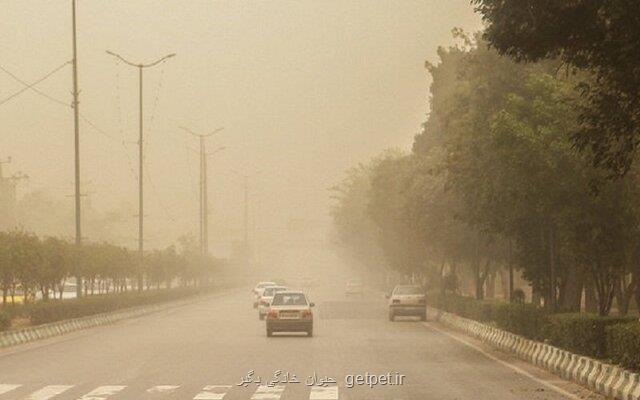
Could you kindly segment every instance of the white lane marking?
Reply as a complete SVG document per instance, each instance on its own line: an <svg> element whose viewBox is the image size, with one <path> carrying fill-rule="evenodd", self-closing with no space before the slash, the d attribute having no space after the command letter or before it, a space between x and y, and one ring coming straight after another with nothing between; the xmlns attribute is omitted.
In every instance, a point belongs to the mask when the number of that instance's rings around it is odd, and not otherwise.
<svg viewBox="0 0 640 400"><path fill-rule="evenodd" d="M230 385L211 385L203 387L202 392L197 394L194 398L194 400L222 400L225 396L227 392L231 387Z"/></svg>
<svg viewBox="0 0 640 400"><path fill-rule="evenodd" d="M81 396L79 400L103 400L108 397L112 395L116 394L126 388L126 386L101 386L82 396Z"/></svg>
<svg viewBox="0 0 640 400"><path fill-rule="evenodd" d="M72 385L49 385L51 386L46 386L30 394L25 400L47 400L52 398L68 390L74 386Z"/></svg>
<svg viewBox="0 0 640 400"><path fill-rule="evenodd" d="M16 389L22 386L23 385L17 384L0 384L0 395L11 391Z"/></svg>
<svg viewBox="0 0 640 400"><path fill-rule="evenodd" d="M276 400L280 399L281 395L285 388L286 387L281 385L270 387L266 385L259 385L255 393L252 395L251 400Z"/></svg>
<svg viewBox="0 0 640 400"><path fill-rule="evenodd" d="M449 337L479 352L488 358L505 366L550 389L566 397L576 400L582 400L580 397L561 388L554 385L548 381L535 377L535 376L519 367L508 362L500 359L486 352L482 349L470 343L447 332L425 322L423 322L423 325Z"/></svg>
<svg viewBox="0 0 640 400"><path fill-rule="evenodd" d="M310 393L309 400L338 400L339 397L338 392L338 386L331 386L325 387L317 386L313 386Z"/></svg>
<svg viewBox="0 0 640 400"><path fill-rule="evenodd" d="M148 393L152 393L150 394L157 393L164 393L172 391L180 387L181 386L169 385L158 385L150 388L145 391Z"/></svg>

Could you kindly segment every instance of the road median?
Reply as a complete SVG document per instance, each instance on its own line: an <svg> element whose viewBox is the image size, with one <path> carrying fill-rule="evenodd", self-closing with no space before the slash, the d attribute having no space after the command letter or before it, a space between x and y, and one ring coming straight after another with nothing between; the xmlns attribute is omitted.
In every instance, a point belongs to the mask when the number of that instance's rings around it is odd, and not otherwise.
<svg viewBox="0 0 640 400"><path fill-rule="evenodd" d="M620 400L640 400L640 375L631 371L595 359L580 355L540 342L523 337L492 326L446 312L437 309L438 321L463 332L505 352L513 354L519 358L533 364L567 380L574 382L602 395Z"/></svg>
<svg viewBox="0 0 640 400"><path fill-rule="evenodd" d="M212 288L209 290L203 290L192 293L193 295L165 301L153 304L123 308L112 311L75 318L66 319L58 321L23 328L0 332L0 348L5 348L53 337L89 328L112 324L123 320L142 316L167 309L184 305L196 302L207 296L226 290L231 288Z"/></svg>

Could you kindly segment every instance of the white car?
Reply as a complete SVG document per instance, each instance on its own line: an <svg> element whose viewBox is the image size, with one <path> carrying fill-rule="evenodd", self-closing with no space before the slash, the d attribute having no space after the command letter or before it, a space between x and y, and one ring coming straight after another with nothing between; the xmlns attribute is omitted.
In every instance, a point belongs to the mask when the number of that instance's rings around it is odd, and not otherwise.
<svg viewBox="0 0 640 400"><path fill-rule="evenodd" d="M271 286L265 288L262 293L262 296L258 300L258 307L259 319L263 320L265 317L275 294L279 292L287 291L287 288L283 286Z"/></svg>
<svg viewBox="0 0 640 400"><path fill-rule="evenodd" d="M426 295L424 290L421 286L415 285L397 285L391 294L387 296L389 299L389 321L395 321L395 316L418 316L422 321L426 321Z"/></svg>
<svg viewBox="0 0 640 400"><path fill-rule="evenodd" d="M253 307L257 308L259 299L262 294L263 290L267 287L277 286L278 285L274 282L268 281L262 281L264 282L260 282L254 287L253 292L254 296Z"/></svg>
<svg viewBox="0 0 640 400"><path fill-rule="evenodd" d="M314 303L308 301L307 296L302 291L284 291L275 294L270 307L267 313L266 322L266 333L267 337L271 337L274 332L306 332L308 337L313 335L313 318L312 307L314 307Z"/></svg>

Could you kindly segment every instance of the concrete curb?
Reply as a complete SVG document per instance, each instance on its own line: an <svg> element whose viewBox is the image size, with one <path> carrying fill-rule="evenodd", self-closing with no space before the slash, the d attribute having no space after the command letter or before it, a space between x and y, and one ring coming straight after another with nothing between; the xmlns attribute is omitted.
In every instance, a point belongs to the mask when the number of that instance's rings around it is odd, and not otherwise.
<svg viewBox="0 0 640 400"><path fill-rule="evenodd" d="M619 400L640 400L640 375L613 365L607 364L591 358L579 355L539 342L527 339L503 330L446 312L438 311L440 321L450 326L458 329L480 340L508 353L512 353L521 359L536 365L548 371L565 379L581 385L604 396Z"/></svg>
<svg viewBox="0 0 640 400"><path fill-rule="evenodd" d="M170 301L157 304L135 307L73 319L59 321L26 328L7 331L0 333L0 348L5 348L62 335L68 333L94 327L111 324L123 320L138 317L155 312L196 302L209 294L195 295L182 300ZM217 290L211 293L217 293Z"/></svg>

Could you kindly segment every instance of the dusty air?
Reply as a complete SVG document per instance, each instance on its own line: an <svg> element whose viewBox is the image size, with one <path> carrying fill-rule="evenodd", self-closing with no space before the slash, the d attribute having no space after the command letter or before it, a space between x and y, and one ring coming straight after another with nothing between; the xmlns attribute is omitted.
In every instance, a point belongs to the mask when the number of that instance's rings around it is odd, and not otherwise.
<svg viewBox="0 0 640 400"><path fill-rule="evenodd" d="M1 0L0 83L0 400L520 400L640 399L640 2L634 1L405 0L266 0L178 1L121 0Z"/></svg>

